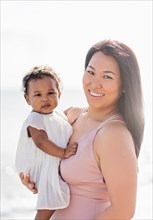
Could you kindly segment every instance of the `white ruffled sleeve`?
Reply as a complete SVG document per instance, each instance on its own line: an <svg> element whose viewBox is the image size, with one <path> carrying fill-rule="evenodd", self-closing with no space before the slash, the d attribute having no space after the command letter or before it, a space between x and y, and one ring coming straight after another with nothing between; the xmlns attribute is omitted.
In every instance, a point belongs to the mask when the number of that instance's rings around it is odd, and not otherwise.
<svg viewBox="0 0 153 220"><path fill-rule="evenodd" d="M47 130L45 128L44 119L43 115L39 113L35 112L32 112L28 118L27 125L27 127L30 126L35 128L39 130Z"/></svg>

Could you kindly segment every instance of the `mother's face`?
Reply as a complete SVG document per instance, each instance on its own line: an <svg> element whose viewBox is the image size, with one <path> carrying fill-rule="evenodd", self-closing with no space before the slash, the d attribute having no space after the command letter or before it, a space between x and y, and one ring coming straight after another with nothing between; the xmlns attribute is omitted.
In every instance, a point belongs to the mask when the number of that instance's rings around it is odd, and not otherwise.
<svg viewBox="0 0 153 220"><path fill-rule="evenodd" d="M106 55L101 52L96 52L91 58L83 76L83 86L84 90L88 103L90 107L98 108L102 108L103 110L116 107L117 102L122 92L122 84L120 70L119 66L116 60L111 56Z"/></svg>

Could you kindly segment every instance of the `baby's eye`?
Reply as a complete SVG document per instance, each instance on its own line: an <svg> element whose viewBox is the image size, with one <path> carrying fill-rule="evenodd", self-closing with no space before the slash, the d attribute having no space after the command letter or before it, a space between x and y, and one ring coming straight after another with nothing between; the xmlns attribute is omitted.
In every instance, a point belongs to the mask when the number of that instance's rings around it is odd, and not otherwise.
<svg viewBox="0 0 153 220"><path fill-rule="evenodd" d="M39 93L34 95L37 96L38 96L38 97L42 95Z"/></svg>
<svg viewBox="0 0 153 220"><path fill-rule="evenodd" d="M52 92L47 93L50 94L48 95L56 94L53 90Z"/></svg>

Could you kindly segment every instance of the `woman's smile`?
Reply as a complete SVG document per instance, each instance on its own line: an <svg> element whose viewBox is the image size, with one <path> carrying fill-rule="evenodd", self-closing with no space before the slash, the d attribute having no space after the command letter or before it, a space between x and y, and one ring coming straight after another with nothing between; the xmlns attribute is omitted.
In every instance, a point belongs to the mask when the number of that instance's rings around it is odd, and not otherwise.
<svg viewBox="0 0 153 220"><path fill-rule="evenodd" d="M93 97L102 97L106 94L94 92L90 90L89 91L90 95Z"/></svg>

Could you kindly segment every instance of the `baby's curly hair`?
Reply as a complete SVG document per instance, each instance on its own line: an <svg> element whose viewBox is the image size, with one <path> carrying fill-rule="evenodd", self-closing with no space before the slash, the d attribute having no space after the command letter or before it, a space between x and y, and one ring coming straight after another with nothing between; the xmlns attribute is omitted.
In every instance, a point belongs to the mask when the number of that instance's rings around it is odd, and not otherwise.
<svg viewBox="0 0 153 220"><path fill-rule="evenodd" d="M24 77L22 81L22 89L25 95L27 95L28 91L29 82L32 80L43 79L45 77L50 77L55 80L58 90L61 91L62 87L62 83L60 77L59 78L59 74L56 73L50 66L46 65L45 66L41 65L43 66L36 66L30 70L31 71L27 73Z"/></svg>

